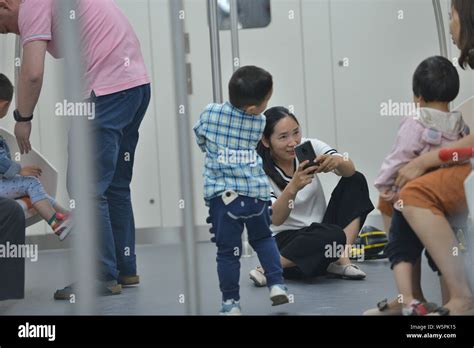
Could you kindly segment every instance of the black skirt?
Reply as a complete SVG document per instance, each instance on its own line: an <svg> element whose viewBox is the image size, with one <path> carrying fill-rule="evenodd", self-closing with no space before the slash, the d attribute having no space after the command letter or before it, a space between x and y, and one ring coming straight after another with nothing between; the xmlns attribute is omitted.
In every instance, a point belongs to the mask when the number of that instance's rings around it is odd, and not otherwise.
<svg viewBox="0 0 474 348"><path fill-rule="evenodd" d="M356 172L353 176L346 178L342 177L333 191L322 223L314 222L310 226L297 230L290 230L279 232L275 237L281 255L296 264L296 267L284 268L284 277L288 279L298 279L323 275L331 262L337 261L339 257L333 253L328 254L328 249L343 250L346 243L346 237L343 229L359 216L362 228L368 215L375 208L370 200L367 182L363 174Z"/></svg>

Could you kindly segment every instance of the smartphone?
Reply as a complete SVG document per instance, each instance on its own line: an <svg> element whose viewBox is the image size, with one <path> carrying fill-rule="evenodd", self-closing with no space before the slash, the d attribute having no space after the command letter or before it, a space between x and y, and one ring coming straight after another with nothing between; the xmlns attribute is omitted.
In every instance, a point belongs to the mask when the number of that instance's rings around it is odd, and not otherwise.
<svg viewBox="0 0 474 348"><path fill-rule="evenodd" d="M311 143L311 141L307 141L295 147L295 153L298 159L299 163L301 163L305 161L311 162L307 164L304 169L306 169L309 167L313 166L317 166L319 165L314 162L315 161L317 157L315 153L314 149Z"/></svg>

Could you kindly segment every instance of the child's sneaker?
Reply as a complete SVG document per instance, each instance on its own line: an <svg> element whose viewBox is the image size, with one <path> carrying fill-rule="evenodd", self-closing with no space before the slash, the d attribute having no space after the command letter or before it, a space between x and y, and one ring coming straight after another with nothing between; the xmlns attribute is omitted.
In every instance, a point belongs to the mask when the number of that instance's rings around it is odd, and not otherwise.
<svg viewBox="0 0 474 348"><path fill-rule="evenodd" d="M230 299L222 303L222 305L221 309L219 313L221 315L241 315L240 301L236 301L232 299Z"/></svg>
<svg viewBox="0 0 474 348"><path fill-rule="evenodd" d="M67 237L74 227L73 222L71 215L64 215L59 213L55 213L58 220L58 226L54 229L54 233L58 236L61 242L62 241Z"/></svg>
<svg viewBox="0 0 474 348"><path fill-rule="evenodd" d="M266 286L267 282L263 269L260 267L255 268L257 269L252 269L249 273L249 275L250 279L254 282L255 286L259 287L263 287Z"/></svg>
<svg viewBox="0 0 474 348"><path fill-rule="evenodd" d="M272 306L275 306L287 303L289 302L288 291L287 287L283 284L277 284L270 287L270 298L272 302Z"/></svg>

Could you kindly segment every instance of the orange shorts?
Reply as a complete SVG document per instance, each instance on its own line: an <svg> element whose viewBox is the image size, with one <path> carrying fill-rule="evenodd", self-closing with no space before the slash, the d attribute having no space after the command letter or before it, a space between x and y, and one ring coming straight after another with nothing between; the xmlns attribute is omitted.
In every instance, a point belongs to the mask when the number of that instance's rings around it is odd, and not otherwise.
<svg viewBox="0 0 474 348"><path fill-rule="evenodd" d="M467 201L464 186L464 182L472 170L470 162L468 164L453 166L439 169L424 175L410 182L404 186L400 192L400 198L403 202L403 206L413 206L428 209L437 215L454 216L463 213L467 210Z"/></svg>
<svg viewBox="0 0 474 348"><path fill-rule="evenodd" d="M378 207L377 207L381 212L383 214L387 216L392 217L394 208L392 203L384 200L380 197L379 198Z"/></svg>

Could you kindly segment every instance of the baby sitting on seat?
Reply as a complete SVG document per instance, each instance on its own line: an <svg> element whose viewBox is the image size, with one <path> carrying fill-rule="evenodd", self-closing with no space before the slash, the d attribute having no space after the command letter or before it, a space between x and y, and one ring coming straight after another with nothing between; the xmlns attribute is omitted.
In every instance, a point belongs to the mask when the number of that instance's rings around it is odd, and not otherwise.
<svg viewBox="0 0 474 348"><path fill-rule="evenodd" d="M51 227L54 233L58 236L61 241L65 239L72 229L73 226L69 211L61 206L51 197L46 193L41 183L38 179L42 172L40 168L36 166L28 166L22 167L18 162L12 161L9 148L5 140L0 135L0 197L15 199L21 198L26 196L30 199L33 206L39 214ZM4 75L0 73L0 119L4 118L7 113L13 97L13 86L8 78Z"/></svg>

